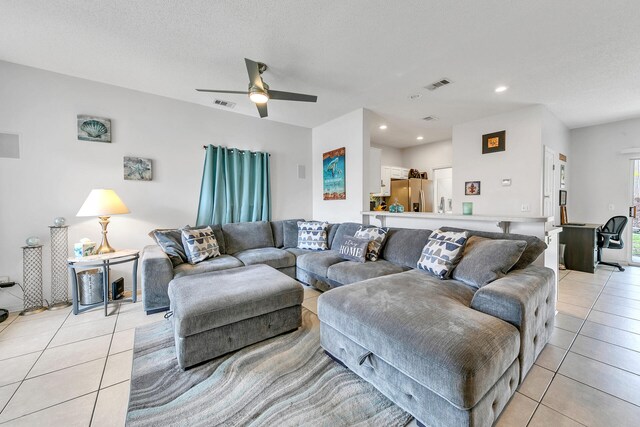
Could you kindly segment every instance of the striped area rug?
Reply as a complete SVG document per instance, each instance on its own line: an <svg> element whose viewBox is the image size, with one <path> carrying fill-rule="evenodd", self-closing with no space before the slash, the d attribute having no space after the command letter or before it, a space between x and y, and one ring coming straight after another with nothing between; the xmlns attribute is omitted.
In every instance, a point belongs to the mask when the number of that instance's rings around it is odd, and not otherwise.
<svg viewBox="0 0 640 427"><path fill-rule="evenodd" d="M256 344L183 372L177 366L172 332L169 320L136 329L130 397L127 419L127 426L303 426L405 426L412 417L395 405L368 383L330 359L322 350L319 343L319 322L316 315L303 308L303 326L296 331Z"/></svg>

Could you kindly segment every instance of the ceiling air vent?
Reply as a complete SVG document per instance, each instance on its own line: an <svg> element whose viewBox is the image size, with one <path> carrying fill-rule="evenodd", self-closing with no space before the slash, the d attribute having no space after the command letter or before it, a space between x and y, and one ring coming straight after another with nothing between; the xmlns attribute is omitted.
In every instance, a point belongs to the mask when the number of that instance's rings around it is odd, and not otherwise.
<svg viewBox="0 0 640 427"><path fill-rule="evenodd" d="M438 120L438 117L432 116L428 116L421 119L428 122L429 122Z"/></svg>
<svg viewBox="0 0 640 427"><path fill-rule="evenodd" d="M449 79L445 78L443 78L429 85L425 86L425 88L431 91L433 91L441 87L451 84L453 82Z"/></svg>
<svg viewBox="0 0 640 427"><path fill-rule="evenodd" d="M237 104L233 102L216 99L214 100L214 104L219 106L229 108L231 109L235 107L236 105Z"/></svg>

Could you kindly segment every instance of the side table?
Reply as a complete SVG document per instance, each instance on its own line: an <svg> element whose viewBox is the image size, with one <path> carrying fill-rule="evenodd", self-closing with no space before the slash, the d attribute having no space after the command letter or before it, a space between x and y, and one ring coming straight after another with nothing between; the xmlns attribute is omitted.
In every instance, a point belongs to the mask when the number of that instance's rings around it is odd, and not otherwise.
<svg viewBox="0 0 640 427"><path fill-rule="evenodd" d="M108 301L109 277L109 266L133 262L132 303L137 302L137 271L139 256L139 250L120 250L112 253L82 257L72 257L67 260L68 269L72 282L72 289L73 311L74 315L98 306L104 303L104 308L105 316L107 316ZM80 307L79 300L79 293L77 279L77 269L90 269L93 268L101 268L103 276L103 302L87 305Z"/></svg>

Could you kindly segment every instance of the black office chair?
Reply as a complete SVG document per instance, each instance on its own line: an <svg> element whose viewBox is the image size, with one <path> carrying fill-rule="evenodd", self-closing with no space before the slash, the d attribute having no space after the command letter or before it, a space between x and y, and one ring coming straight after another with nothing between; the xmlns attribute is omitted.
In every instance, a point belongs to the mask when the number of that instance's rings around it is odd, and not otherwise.
<svg viewBox="0 0 640 427"><path fill-rule="evenodd" d="M606 222L607 223L597 229L597 236L598 240L597 245L597 260L598 264L608 265L618 268L620 272L626 270L618 263L605 262L601 260L602 250L603 248L612 249L622 249L624 245L622 238L622 233L627 223L627 218L623 216L614 216Z"/></svg>

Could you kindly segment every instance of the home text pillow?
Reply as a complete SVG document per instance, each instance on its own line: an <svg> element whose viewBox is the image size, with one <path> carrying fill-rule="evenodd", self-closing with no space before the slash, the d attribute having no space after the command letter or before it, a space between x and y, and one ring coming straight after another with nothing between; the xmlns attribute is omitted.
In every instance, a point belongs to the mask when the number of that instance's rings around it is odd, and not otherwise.
<svg viewBox="0 0 640 427"><path fill-rule="evenodd" d="M175 267L186 262L188 258L182 243L182 233L180 229L157 229L150 232L149 236L153 238L163 251L168 256L172 263L173 267Z"/></svg>
<svg viewBox="0 0 640 427"><path fill-rule="evenodd" d="M369 242L366 256L368 260L373 261L377 261L381 249L387 234L388 228L371 227L367 228L361 225L354 235L355 238L364 239L370 240Z"/></svg>
<svg viewBox="0 0 640 427"><path fill-rule="evenodd" d="M182 241L190 264L196 264L209 258L220 256L220 252L218 244L212 229L209 227L198 229L186 229L182 230Z"/></svg>
<svg viewBox="0 0 640 427"><path fill-rule="evenodd" d="M362 239L354 237L346 237L338 249L339 252L343 258L349 260L364 263L367 257L367 251L370 241L367 239Z"/></svg>
<svg viewBox="0 0 640 427"><path fill-rule="evenodd" d="M468 236L467 231L459 232L444 232L438 229L432 233L422 251L421 256L417 264L418 269L424 270L442 279L447 279L462 256L464 246Z"/></svg>
<svg viewBox="0 0 640 427"><path fill-rule="evenodd" d="M515 240L493 239L473 236L468 239L464 249L462 258L452 273L452 278L463 282L475 288L480 288L495 280L505 276L520 258L527 245L526 241Z"/></svg>
<svg viewBox="0 0 640 427"><path fill-rule="evenodd" d="M298 241L297 248L302 249L315 250L319 251L328 249L327 238L327 231L328 223L326 222L312 221L298 221Z"/></svg>

